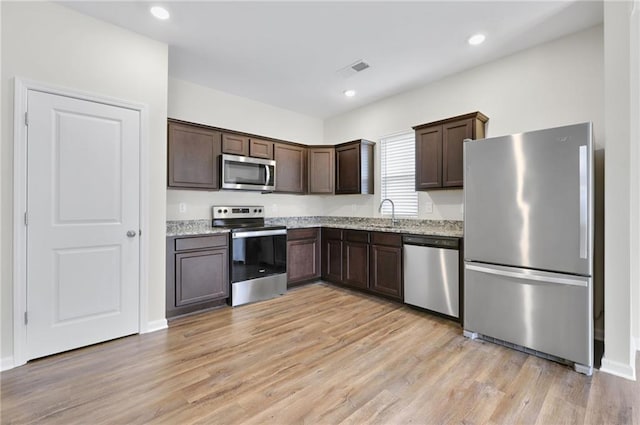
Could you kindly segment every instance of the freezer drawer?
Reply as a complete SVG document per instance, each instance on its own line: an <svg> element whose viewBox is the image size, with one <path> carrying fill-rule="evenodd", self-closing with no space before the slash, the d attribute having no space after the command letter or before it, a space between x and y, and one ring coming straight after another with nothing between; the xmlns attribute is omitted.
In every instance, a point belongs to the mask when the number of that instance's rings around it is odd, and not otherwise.
<svg viewBox="0 0 640 425"><path fill-rule="evenodd" d="M423 308L457 318L459 317L459 251L455 249L448 249L405 244L403 248L404 274L404 299L405 303ZM459 242L455 241L456 247Z"/></svg>
<svg viewBox="0 0 640 425"><path fill-rule="evenodd" d="M465 331L473 332L499 339L591 367L593 366L592 278L491 265L481 263L465 262L464 323Z"/></svg>

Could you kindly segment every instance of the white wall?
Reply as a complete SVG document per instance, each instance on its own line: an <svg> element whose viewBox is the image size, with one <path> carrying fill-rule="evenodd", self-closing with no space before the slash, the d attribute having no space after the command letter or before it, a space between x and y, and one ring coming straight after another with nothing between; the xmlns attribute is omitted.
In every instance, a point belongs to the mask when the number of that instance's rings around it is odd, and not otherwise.
<svg viewBox="0 0 640 425"><path fill-rule="evenodd" d="M1 192L2 214L0 227L2 234L0 287L2 295L1 356L4 363L12 354L12 260L12 242L13 140L13 96L15 76L76 90L146 104L149 112L148 131L150 150L149 201L150 221L148 230L150 246L149 296L146 301L149 321L163 320L165 316L164 294L165 280L164 266L166 186L166 141L168 46L163 44L86 16L56 4L43 2L2 2L1 70L2 142L0 147L1 169Z"/></svg>
<svg viewBox="0 0 640 425"><path fill-rule="evenodd" d="M404 131L410 131L412 126L478 110L489 116L486 136L496 136L585 121L593 121L597 146L603 147L603 44L602 25L586 30L443 79L419 88L326 120L324 130L325 143L332 144L360 138L377 141L384 136ZM419 217L431 219L462 219L462 190L420 192L419 197ZM379 167L376 167L376 196L370 197L362 208L367 209L370 215L376 215L380 191ZM348 201L339 199L331 203L331 211L340 214L348 209ZM425 213L426 201L433 202L433 213Z"/></svg>
<svg viewBox="0 0 640 425"><path fill-rule="evenodd" d="M637 155L633 156L638 140L632 142L631 135L637 128L631 125L638 117L631 118L631 70L638 67L631 64L631 57L637 58L637 54L631 54L632 45L637 48L637 41L631 42L632 31L630 25L631 1L605 2L604 8L605 78L605 135L607 142L605 161L605 352L602 362L602 370L629 378L635 378L635 350L632 331L632 310L637 307L637 299L633 297L638 285L636 271L636 265L639 259L637 243L637 223L638 219L637 200L639 186L635 172ZM633 79L637 84L637 74Z"/></svg>
<svg viewBox="0 0 640 425"><path fill-rule="evenodd" d="M632 330L635 340L636 351L640 351L640 168L636 165L640 163L640 0L635 0L630 23L630 59L631 63L630 78L631 107L630 111L631 123L631 153L630 157L632 162L631 171L631 244L632 271L631 269L632 297Z"/></svg>
<svg viewBox="0 0 640 425"><path fill-rule="evenodd" d="M323 125L322 120L248 99L229 94L181 80L169 79L168 104L168 116L173 118L300 143L317 145L322 143ZM211 205L265 205L267 216L303 216L322 215L325 196L308 196L227 191L214 192L181 190L167 190L167 220L204 219L211 217L210 209ZM183 214L179 210L179 203L186 204L186 210Z"/></svg>

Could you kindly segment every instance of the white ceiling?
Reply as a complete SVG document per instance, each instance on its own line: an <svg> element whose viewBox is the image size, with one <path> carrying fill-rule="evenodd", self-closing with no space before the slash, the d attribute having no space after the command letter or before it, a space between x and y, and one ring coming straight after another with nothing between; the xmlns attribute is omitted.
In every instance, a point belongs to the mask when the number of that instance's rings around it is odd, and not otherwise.
<svg viewBox="0 0 640 425"><path fill-rule="evenodd" d="M527 48L599 24L603 19L602 1L589 0L569 1L431 1L273 2L267 1L197 2L161 0L157 2L67 1L61 3L80 12L168 43L170 76L315 117L326 118ZM346 78L336 72L361 58L372 67ZM149 14L149 6L161 3L171 12L169 21L158 21ZM466 39L477 31L486 34L487 42L477 47L468 46ZM345 98L343 91L348 88L357 90L355 98Z"/></svg>

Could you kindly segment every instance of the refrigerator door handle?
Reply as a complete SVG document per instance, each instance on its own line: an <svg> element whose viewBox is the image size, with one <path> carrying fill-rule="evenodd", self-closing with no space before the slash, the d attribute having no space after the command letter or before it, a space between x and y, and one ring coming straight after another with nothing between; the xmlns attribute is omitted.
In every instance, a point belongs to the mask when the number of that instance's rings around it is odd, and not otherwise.
<svg viewBox="0 0 640 425"><path fill-rule="evenodd" d="M513 271L502 268L489 267L472 264L465 264L465 269L490 274L507 277L525 280L534 281L539 284L557 284L584 287L588 287L588 280L586 279L566 277L561 277L548 273L540 272L538 273L530 271L525 272L519 271Z"/></svg>
<svg viewBox="0 0 640 425"><path fill-rule="evenodd" d="M579 243L580 259L588 259L588 246L589 240L587 232L588 232L588 189L587 146L579 146L579 186L580 184L579 207Z"/></svg>

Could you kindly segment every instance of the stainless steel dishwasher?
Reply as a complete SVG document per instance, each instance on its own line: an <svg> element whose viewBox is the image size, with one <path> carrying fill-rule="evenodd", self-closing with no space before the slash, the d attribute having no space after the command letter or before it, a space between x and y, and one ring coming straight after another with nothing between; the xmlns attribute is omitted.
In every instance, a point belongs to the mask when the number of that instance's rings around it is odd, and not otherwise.
<svg viewBox="0 0 640 425"><path fill-rule="evenodd" d="M404 299L405 303L423 308L459 319L459 238L434 236L404 235L403 244Z"/></svg>

